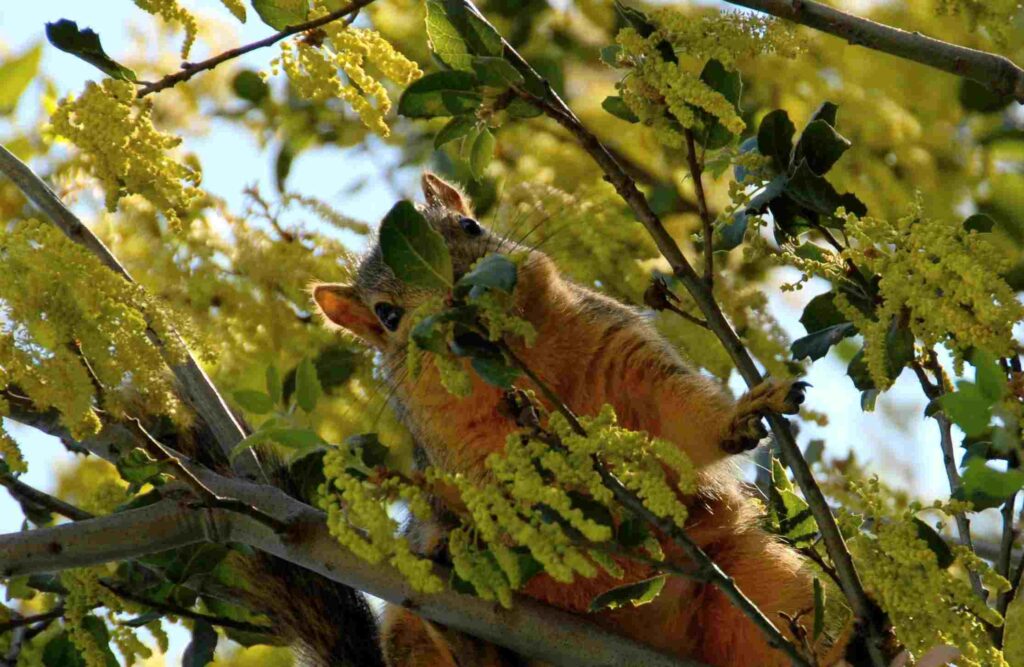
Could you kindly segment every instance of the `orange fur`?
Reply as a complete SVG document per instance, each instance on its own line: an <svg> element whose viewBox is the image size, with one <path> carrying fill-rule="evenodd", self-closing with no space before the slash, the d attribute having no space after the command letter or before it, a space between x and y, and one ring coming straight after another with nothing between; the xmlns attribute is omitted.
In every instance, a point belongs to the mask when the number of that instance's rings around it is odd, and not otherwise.
<svg viewBox="0 0 1024 667"><path fill-rule="evenodd" d="M766 385L735 403L717 382L689 370L675 352L635 310L564 280L548 257L534 251L521 269L516 293L518 310L538 329L537 343L531 347L511 341L517 355L578 414L595 414L606 402L613 405L623 426L675 442L701 470L701 492L691 502L690 534L772 621L780 621L779 612L795 614L812 606L811 577L799 555L759 528L750 502L724 459L723 443L758 420L764 410L784 408L789 385ZM786 665L784 655L768 646L758 629L715 588L674 577L653 604L598 614L593 620L607 628L677 655L696 658L712 665ZM429 363L419 378L406 380L398 386L396 395L408 426L435 466L477 477L485 476L484 461L491 452L500 451L515 426L498 412L503 392L473 377L473 393L465 399L452 396L440 387L436 371ZM426 621L415 627L409 611L394 611L383 641L392 664L446 666L454 655L440 651ZM564 586L541 574L528 584L525 593L559 607L583 613L594 596L623 582L601 576ZM443 226L470 210L461 194L433 176L423 179L429 204L448 206L449 212L428 208L426 217L446 234L450 246L459 235ZM377 298L401 299L377 285L356 285L366 300L364 311ZM404 658L409 637L420 637L426 658ZM401 327L382 347L385 357L401 354ZM648 567L625 562L629 580L649 576ZM683 563L686 559L667 546L670 556ZM457 656L459 664L484 664Z"/></svg>

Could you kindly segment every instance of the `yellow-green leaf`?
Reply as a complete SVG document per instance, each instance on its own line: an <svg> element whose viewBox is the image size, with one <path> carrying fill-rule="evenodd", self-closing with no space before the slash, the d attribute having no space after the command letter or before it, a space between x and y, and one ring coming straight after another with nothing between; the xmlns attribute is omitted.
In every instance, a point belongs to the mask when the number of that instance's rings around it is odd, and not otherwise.
<svg viewBox="0 0 1024 667"><path fill-rule="evenodd" d="M8 114L14 111L20 98L37 73L42 51L42 44L38 44L20 55L9 59L0 64L0 114Z"/></svg>

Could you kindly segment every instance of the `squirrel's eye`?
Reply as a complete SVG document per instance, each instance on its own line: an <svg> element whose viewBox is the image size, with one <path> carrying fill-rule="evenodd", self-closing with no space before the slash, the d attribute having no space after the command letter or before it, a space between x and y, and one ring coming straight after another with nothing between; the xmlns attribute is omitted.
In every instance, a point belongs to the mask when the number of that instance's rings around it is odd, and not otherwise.
<svg viewBox="0 0 1024 667"><path fill-rule="evenodd" d="M462 217L459 221L460 226L464 232L471 236L478 236L482 234L483 230L477 221L469 217Z"/></svg>
<svg viewBox="0 0 1024 667"><path fill-rule="evenodd" d="M375 313L384 327L390 331L396 331L404 313L404 309L389 303L381 302L374 306Z"/></svg>

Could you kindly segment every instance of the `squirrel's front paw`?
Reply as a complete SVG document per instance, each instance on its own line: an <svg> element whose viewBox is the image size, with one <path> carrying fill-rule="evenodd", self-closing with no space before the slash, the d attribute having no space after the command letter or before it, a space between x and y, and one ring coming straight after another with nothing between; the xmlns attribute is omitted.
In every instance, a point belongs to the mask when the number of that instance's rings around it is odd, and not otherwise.
<svg viewBox="0 0 1024 667"><path fill-rule="evenodd" d="M768 413L795 414L799 411L799 406L804 402L806 389L811 385L802 381L782 380L766 380L742 396L736 404L729 429L721 443L722 450L729 454L736 454L755 448L761 440L767 436L767 431L761 419Z"/></svg>

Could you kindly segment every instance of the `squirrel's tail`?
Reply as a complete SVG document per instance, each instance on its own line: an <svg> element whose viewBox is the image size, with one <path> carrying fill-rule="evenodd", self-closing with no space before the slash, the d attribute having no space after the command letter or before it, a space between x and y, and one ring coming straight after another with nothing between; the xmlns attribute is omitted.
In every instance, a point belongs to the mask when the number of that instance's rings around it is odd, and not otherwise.
<svg viewBox="0 0 1024 667"><path fill-rule="evenodd" d="M247 577L249 581L248 592L253 608L268 615L275 637L291 646L302 664L312 667L385 667L379 640L378 620L363 594L356 590L271 555L261 553L249 558ZM286 466L266 452L260 452L260 458L273 484L295 498L309 503Z"/></svg>

